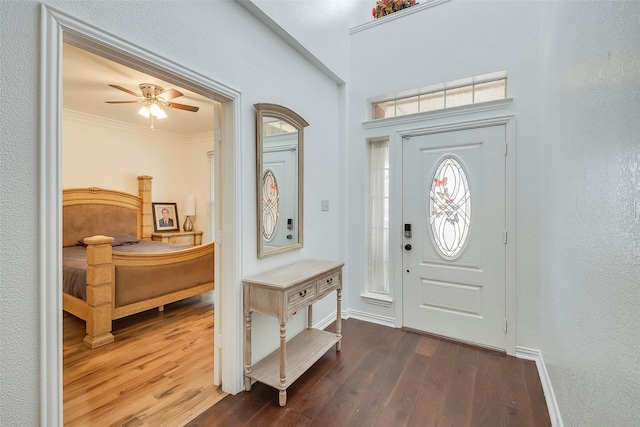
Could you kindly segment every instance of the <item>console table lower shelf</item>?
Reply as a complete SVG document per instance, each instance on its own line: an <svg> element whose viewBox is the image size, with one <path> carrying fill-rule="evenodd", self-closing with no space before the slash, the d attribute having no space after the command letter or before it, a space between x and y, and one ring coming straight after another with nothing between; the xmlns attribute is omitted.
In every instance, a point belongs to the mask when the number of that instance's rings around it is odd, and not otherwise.
<svg viewBox="0 0 640 427"><path fill-rule="evenodd" d="M287 368L284 389L288 387L306 371L328 351L331 347L339 342L341 338L332 333L316 329L306 329L291 340L286 345L286 364ZM251 367L251 372L245 375L248 377L277 389L281 389L280 376L280 350L278 349L259 362Z"/></svg>

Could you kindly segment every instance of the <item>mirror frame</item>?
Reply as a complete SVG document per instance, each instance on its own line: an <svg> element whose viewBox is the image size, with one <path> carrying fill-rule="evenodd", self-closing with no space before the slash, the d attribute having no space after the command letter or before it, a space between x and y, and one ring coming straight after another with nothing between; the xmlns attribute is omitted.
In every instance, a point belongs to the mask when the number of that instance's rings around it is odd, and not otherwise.
<svg viewBox="0 0 640 427"><path fill-rule="evenodd" d="M304 144L304 139L303 130L308 124L303 118L293 111L283 106L267 103L258 103L253 105L257 112L256 117L256 182L257 196L256 200L257 206L257 254L258 258L262 258L287 252L303 247L303 224L304 220L303 211L304 200L303 196L304 190L303 184ZM293 126L298 132L298 155L297 172L298 176L297 199L297 213L298 217L297 226L297 234L298 238L296 242L274 249L264 250L263 232L264 224L262 212L263 186L262 180L264 163L263 158L263 117L272 117L283 120Z"/></svg>

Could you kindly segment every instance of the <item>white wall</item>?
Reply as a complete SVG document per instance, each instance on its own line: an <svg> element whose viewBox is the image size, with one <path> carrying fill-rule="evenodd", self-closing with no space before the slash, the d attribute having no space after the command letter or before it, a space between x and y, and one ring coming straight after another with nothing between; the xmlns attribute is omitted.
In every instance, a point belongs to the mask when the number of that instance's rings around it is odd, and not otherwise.
<svg viewBox="0 0 640 427"><path fill-rule="evenodd" d="M348 18L357 10L361 8L361 2L352 0L297 0L295 3L269 0L246 0L252 3L292 37L340 79L345 81L348 75L349 36L348 29Z"/></svg>
<svg viewBox="0 0 640 427"><path fill-rule="evenodd" d="M541 246L540 345L560 408L565 426L639 425L640 417L640 312L637 306L640 299L640 35L639 25L640 2L554 2L544 6L542 47L541 160Z"/></svg>
<svg viewBox="0 0 640 427"><path fill-rule="evenodd" d="M229 1L203 2L177 1L149 3L145 1L109 2L56 1L47 3L69 13L77 18L242 92L240 110L241 134L235 136L241 147L241 181L236 195L241 201L241 274L245 276L306 257L336 259L341 250L342 237L338 232L340 206L338 172L338 145L340 141L340 90L333 81L304 59L235 2ZM40 398L51 390L40 390L40 318L38 250L39 168L39 106L40 2L0 2L1 53L0 114L2 138L1 194L3 219L13 225L3 230L0 311L1 338L0 425L39 425ZM305 247L301 250L259 261L256 257L255 146L255 111L251 105L260 101L285 105L300 114L310 125L305 131ZM257 355L277 346L277 327L257 317L255 338L266 337L263 343L258 342ZM313 311L317 320L327 317L335 307L332 301L326 300ZM320 199L328 199L333 202L330 212L320 212ZM305 324L300 313L292 323L292 331L301 330ZM276 329L273 333L261 333L267 329Z"/></svg>
<svg viewBox="0 0 640 427"><path fill-rule="evenodd" d="M516 206L517 226L515 233L517 257L516 262L517 330L516 345L537 348L539 343L538 330L538 242L539 74L538 54L539 46L539 4L535 2L462 2L452 1L394 20L353 32L351 39L351 69L348 87L348 201L348 238L349 308L361 315L395 320L395 302L388 308L365 303L359 296L364 290L367 273L367 237L365 225L362 219L366 218L367 170L366 138L390 135L403 128L363 130L362 121L367 120L367 98L502 70L508 71L508 96L515 98L512 107L495 114L516 114ZM391 294L400 292L400 284L391 282ZM403 230L392 230L396 239ZM402 202L399 198L390 202L397 206Z"/></svg>
<svg viewBox="0 0 640 427"><path fill-rule="evenodd" d="M122 191L138 195L138 175L148 175L153 177L152 186L153 202L177 202L178 216L181 231L185 219L183 201L185 195L192 194L196 196L196 219L195 230L206 231L208 213L207 204L208 192L207 183L209 172L207 152L213 150L213 130L209 133L188 138L166 132L105 119L65 109L63 117L62 156L62 188L99 187Z"/></svg>

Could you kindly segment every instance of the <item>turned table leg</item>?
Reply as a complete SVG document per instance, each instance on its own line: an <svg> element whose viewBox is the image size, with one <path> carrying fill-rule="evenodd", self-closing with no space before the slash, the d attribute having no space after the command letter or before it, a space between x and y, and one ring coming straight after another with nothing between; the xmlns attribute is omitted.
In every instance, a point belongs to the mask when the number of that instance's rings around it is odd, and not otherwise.
<svg viewBox="0 0 640 427"><path fill-rule="evenodd" d="M286 322L281 320L280 327L280 380L279 403L280 406L286 406L286 389L287 385L286 372Z"/></svg>
<svg viewBox="0 0 640 427"><path fill-rule="evenodd" d="M245 388L246 392L251 390L251 379L249 376L251 372L251 338L252 316L251 312L245 312L245 337L244 360L245 364L244 368L245 376L244 375Z"/></svg>

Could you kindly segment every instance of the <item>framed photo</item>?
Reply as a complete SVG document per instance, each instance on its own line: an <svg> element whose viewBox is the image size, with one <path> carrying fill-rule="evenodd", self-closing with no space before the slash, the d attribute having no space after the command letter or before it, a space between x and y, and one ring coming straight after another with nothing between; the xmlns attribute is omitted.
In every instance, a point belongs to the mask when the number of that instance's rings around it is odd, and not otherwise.
<svg viewBox="0 0 640 427"><path fill-rule="evenodd" d="M154 232L179 231L179 224L177 208L177 203L152 203L152 207L154 224Z"/></svg>

